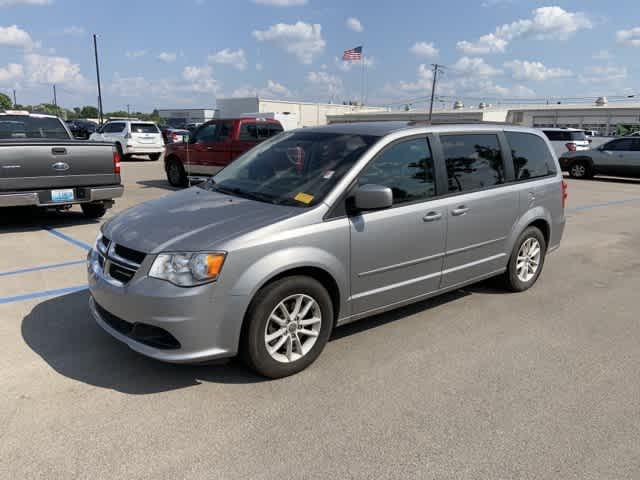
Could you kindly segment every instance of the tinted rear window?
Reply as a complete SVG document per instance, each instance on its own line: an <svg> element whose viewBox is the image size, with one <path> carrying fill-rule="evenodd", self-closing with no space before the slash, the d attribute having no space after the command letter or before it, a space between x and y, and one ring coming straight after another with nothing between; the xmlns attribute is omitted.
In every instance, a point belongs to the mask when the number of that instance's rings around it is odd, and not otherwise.
<svg viewBox="0 0 640 480"><path fill-rule="evenodd" d="M512 154L514 165L516 180L522 180L532 178L543 177L555 173L554 162L548 147L544 140L533 134L513 132L505 132Z"/></svg>
<svg viewBox="0 0 640 480"><path fill-rule="evenodd" d="M131 133L143 133L147 134L160 133L156 125L154 124L132 123L131 126Z"/></svg>
<svg viewBox="0 0 640 480"><path fill-rule="evenodd" d="M2 115L0 118L0 139L25 138L36 138L69 139L69 135L59 119L53 118L24 116L20 115Z"/></svg>
<svg viewBox="0 0 640 480"><path fill-rule="evenodd" d="M586 141L586 136L584 131L558 131L548 130L543 132L549 140L554 141L563 141L567 142L572 141Z"/></svg>
<svg viewBox="0 0 640 480"><path fill-rule="evenodd" d="M504 166L498 137L494 134L468 134L464 135L440 135L445 158L449 185L449 192L468 191L481 189L504 183Z"/></svg>

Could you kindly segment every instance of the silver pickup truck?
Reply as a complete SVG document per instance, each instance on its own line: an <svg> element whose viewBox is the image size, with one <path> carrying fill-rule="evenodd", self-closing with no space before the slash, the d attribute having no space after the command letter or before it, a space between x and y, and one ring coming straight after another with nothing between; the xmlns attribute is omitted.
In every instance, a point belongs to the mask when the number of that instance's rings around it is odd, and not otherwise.
<svg viewBox="0 0 640 480"><path fill-rule="evenodd" d="M0 111L0 207L31 206L64 210L79 203L84 214L92 218L98 218L104 215L107 209L113 206L114 199L123 195L120 174L120 156L112 144L74 140L63 122L55 116L32 114L20 111Z"/></svg>

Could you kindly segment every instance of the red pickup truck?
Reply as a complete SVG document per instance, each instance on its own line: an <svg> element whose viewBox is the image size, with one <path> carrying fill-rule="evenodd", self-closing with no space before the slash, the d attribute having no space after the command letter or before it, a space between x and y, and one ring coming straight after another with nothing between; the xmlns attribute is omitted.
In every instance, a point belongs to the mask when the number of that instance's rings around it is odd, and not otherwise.
<svg viewBox="0 0 640 480"><path fill-rule="evenodd" d="M283 127L277 120L245 117L234 119L216 119L203 124L193 133L188 142L171 143L166 146L165 161L165 169L169 183L177 187L183 187L187 185L189 176L209 176L214 175L242 154L263 141L283 131Z"/></svg>

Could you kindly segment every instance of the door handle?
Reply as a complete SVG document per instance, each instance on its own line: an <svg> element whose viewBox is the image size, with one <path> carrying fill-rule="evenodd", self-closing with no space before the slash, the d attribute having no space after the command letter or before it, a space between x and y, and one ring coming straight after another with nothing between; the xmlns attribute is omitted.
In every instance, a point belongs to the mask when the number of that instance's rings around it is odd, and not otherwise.
<svg viewBox="0 0 640 480"><path fill-rule="evenodd" d="M208 151L212 151L215 149L212 147L206 147L206 150Z"/></svg>
<svg viewBox="0 0 640 480"><path fill-rule="evenodd" d="M60 147L55 147L51 149L52 154L55 155L66 155L67 151L66 152L66 148Z"/></svg>
<svg viewBox="0 0 640 480"><path fill-rule="evenodd" d="M451 212L453 216L460 216L466 214L469 210L469 208L468 208L463 205L456 208Z"/></svg>
<svg viewBox="0 0 640 480"><path fill-rule="evenodd" d="M439 220L442 218L442 213L438 212L430 212L424 216L423 219L424 222L431 222Z"/></svg>

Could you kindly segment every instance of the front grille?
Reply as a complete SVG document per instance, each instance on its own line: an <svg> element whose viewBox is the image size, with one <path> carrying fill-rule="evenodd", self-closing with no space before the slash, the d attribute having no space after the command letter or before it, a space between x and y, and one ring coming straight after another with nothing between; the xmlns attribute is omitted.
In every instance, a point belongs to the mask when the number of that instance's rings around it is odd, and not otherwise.
<svg viewBox="0 0 640 480"><path fill-rule="evenodd" d="M101 317L111 328L128 337L139 342L154 348L166 350L182 348L180 342L171 334L162 328L147 324L141 323L130 323L112 314L95 302L96 308Z"/></svg>
<svg viewBox="0 0 640 480"><path fill-rule="evenodd" d="M140 266L146 257L146 254L117 244L103 236L98 243L97 247L99 255L99 263L107 279L119 285L126 285L135 275Z"/></svg>

